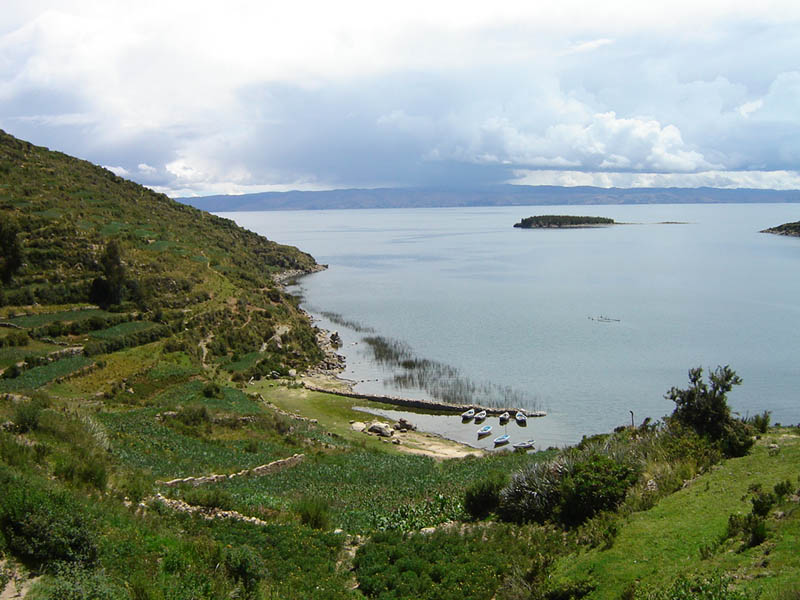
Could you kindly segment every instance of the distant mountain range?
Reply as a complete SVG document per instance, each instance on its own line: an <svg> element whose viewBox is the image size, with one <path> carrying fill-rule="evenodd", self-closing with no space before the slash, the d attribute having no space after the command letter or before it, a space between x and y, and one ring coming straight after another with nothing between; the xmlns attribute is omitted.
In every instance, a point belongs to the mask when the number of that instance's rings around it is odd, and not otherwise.
<svg viewBox="0 0 800 600"><path fill-rule="evenodd" d="M267 192L241 195L218 195L199 197L177 198L180 202L211 212L242 211L398 208L540 205L682 204L693 203L771 203L800 202L800 190L730 189L706 188L622 188L531 186L507 184L475 189L395 188L361 189L343 189L324 191Z"/></svg>

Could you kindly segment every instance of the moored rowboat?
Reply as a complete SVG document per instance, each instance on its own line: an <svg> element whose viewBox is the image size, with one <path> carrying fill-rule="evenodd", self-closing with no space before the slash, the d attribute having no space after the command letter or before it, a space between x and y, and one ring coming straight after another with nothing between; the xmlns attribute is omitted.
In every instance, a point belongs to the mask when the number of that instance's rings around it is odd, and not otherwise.
<svg viewBox="0 0 800 600"><path fill-rule="evenodd" d="M482 427L477 431L477 436L479 437L483 437L487 435L491 432L492 426L490 425L486 425Z"/></svg>
<svg viewBox="0 0 800 600"><path fill-rule="evenodd" d="M520 442L513 444L513 447L517 449L530 449L534 447L535 440L529 440L521 442Z"/></svg>
<svg viewBox="0 0 800 600"><path fill-rule="evenodd" d="M470 409L461 414L462 419L467 420L471 419L473 418L475 414L475 410L471 407Z"/></svg>
<svg viewBox="0 0 800 600"><path fill-rule="evenodd" d="M516 420L518 424L523 425L527 423L527 417L523 412L519 411L515 413L515 420Z"/></svg>
<svg viewBox="0 0 800 600"><path fill-rule="evenodd" d="M481 410L481 411L475 414L475 417L476 421L480 421L485 419L487 415L486 411L485 410Z"/></svg>
<svg viewBox="0 0 800 600"><path fill-rule="evenodd" d="M509 434L504 434L500 436L499 436L493 440L495 445L500 445L507 444L509 441Z"/></svg>

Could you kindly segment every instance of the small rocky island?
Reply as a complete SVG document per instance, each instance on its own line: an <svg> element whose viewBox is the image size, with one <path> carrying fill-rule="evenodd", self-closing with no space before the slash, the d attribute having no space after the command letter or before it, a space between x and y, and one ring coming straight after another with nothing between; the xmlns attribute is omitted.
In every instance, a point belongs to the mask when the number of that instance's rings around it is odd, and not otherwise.
<svg viewBox="0 0 800 600"><path fill-rule="evenodd" d="M514 224L514 227L526 229L541 228L581 228L606 226L616 224L613 219L601 217L565 215L542 215L538 216L533 216L522 219L519 223Z"/></svg>
<svg viewBox="0 0 800 600"><path fill-rule="evenodd" d="M769 233L788 236L800 237L800 221L787 223L774 227L760 231L763 233Z"/></svg>

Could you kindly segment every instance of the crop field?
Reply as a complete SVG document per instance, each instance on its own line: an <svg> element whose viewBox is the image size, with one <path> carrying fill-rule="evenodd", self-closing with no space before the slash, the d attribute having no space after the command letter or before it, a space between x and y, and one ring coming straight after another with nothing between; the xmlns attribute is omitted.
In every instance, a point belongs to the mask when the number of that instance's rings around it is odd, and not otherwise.
<svg viewBox="0 0 800 600"><path fill-rule="evenodd" d="M541 459L549 454L511 454L476 460L471 458L451 460L440 463L423 456L362 451L353 451L343 454L318 455L289 470L263 478L243 478L215 484L233 495L238 511L252 512L264 507L284 511L304 495L329 500L333 524L350 532L362 532L388 528L412 529L429 526L465 516L461 507L462 492L470 483L494 471L512 472L524 464Z"/></svg>
<svg viewBox="0 0 800 600"><path fill-rule="evenodd" d="M4 379L0 380L0 392L16 392L26 390L35 390L56 379L65 376L91 364L93 362L90 358L83 356L77 356L66 358L46 365L26 370L18 377L10 379Z"/></svg>
<svg viewBox="0 0 800 600"><path fill-rule="evenodd" d="M8 322L27 328L33 328L38 327L59 321L64 322L71 322L83 320L93 317L108 317L114 314L100 309L87 309L85 310L70 310L60 312L21 316L8 319Z"/></svg>
<svg viewBox="0 0 800 600"><path fill-rule="evenodd" d="M90 336L97 339L106 340L110 340L124 336L129 334L147 330L157 325L156 323L145 321L131 321L123 323L101 330L91 332Z"/></svg>
<svg viewBox="0 0 800 600"><path fill-rule="evenodd" d="M166 478L233 472L267 463L293 454L281 444L258 441L256 452L247 451L247 440L226 440L212 439L180 433L167 425L156 420L159 409L147 408L121 412L100 414L96 417L106 426L112 443L114 457L127 466L150 471L155 477Z"/></svg>

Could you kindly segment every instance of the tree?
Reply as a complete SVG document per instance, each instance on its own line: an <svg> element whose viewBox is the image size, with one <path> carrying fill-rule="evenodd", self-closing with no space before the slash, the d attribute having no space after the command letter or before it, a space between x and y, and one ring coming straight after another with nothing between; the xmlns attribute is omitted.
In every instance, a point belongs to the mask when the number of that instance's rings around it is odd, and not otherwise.
<svg viewBox="0 0 800 600"><path fill-rule="evenodd" d="M0 279L2 283L7 285L11 280L15 272L19 270L23 263L22 250L18 235L19 231L19 226L15 220L9 218L0 221Z"/></svg>
<svg viewBox="0 0 800 600"><path fill-rule="evenodd" d="M122 301L126 282L126 273L119 244L116 240L112 239L107 244L100 261L104 277L98 277L92 283L90 294L90 300L105 308L111 305L118 304Z"/></svg>
<svg viewBox="0 0 800 600"><path fill-rule="evenodd" d="M690 387L683 389L672 387L664 397L677 404L671 418L693 429L699 434L720 445L726 455L735 456L745 454L753 442L750 433L751 428L745 423L732 417L726 395L734 385L741 385L742 379L727 365L718 367L709 374L709 383L703 382L703 369L699 367L690 369L689 374Z"/></svg>

